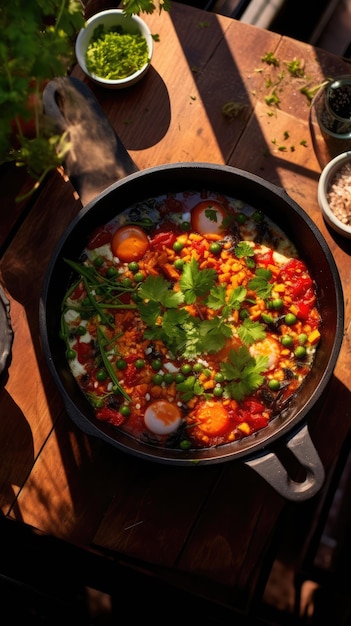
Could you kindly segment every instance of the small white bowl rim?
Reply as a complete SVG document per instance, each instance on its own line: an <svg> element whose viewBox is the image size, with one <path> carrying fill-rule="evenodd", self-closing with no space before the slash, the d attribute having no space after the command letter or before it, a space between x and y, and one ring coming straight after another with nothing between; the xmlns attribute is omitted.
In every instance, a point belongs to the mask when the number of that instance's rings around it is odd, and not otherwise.
<svg viewBox="0 0 351 626"><path fill-rule="evenodd" d="M113 80L104 78L91 74L86 67L85 60L85 56L81 51L81 44L87 32L87 27L93 26L95 22L99 23L103 21L105 17L114 16L118 15L124 17L124 13L122 9L109 9L96 13L86 20L85 25L79 32L76 40L75 49L77 60L81 68L88 77L98 84L104 85L109 87L118 86L122 87L137 82L150 66L153 53L153 40L151 32L145 21L137 15L134 14L128 18L139 25L140 30L145 37L147 41L149 52L149 58L142 68L125 78Z"/></svg>
<svg viewBox="0 0 351 626"><path fill-rule="evenodd" d="M347 225L337 218L329 206L327 198L327 193L331 181L335 174L342 166L344 164L351 161L351 150L342 153L333 158L323 169L318 184L318 199L319 205L328 223L340 233L351 237L351 226Z"/></svg>

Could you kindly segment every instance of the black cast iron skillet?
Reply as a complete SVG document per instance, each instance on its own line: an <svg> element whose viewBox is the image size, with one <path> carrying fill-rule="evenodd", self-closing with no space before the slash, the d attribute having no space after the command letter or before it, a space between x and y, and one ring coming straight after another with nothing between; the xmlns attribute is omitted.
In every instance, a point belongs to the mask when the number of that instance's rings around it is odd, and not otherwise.
<svg viewBox="0 0 351 626"><path fill-rule="evenodd" d="M110 126L89 89L80 80L64 78L50 83L44 93L45 112L54 119L60 131L67 129L72 140L72 148L65 165L66 172L83 199L91 194L94 188L103 188L111 178L117 181L93 198L80 212L67 229L57 246L45 275L40 306L40 328L43 348L53 376L63 397L67 412L76 425L87 434L100 438L122 451L150 461L181 466L222 463L239 459L256 471L285 498L296 501L305 500L316 494L323 484L325 475L323 465L309 435L307 423L309 413L321 396L331 378L340 350L343 336L344 314L343 294L339 274L331 253L321 233L306 213L281 189L248 172L226 166L203 163L182 163L162 165L139 172ZM191 451L160 449L139 442L116 429L95 419L93 409L78 387L71 373L65 357L65 344L60 338L60 306L69 283L71 270L63 259L78 259L92 231L132 204L165 193L191 189L200 191L205 188L242 199L261 210L283 229L295 244L316 282L319 308L322 316L322 337L310 375L287 407L262 430L242 440L214 448ZM91 137L102 136L101 154L109 155L109 167L102 168L104 181L93 179L96 173L96 165L90 167ZM304 470L302 481L293 480L277 453L277 448L290 450ZM86 151L78 135L78 128L86 133L90 146ZM95 122L99 131L92 131Z"/></svg>

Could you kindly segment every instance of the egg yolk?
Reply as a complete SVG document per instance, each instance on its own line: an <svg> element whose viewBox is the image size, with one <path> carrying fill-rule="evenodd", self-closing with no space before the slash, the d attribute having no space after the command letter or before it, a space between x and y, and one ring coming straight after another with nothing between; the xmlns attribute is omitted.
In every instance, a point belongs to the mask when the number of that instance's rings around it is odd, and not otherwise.
<svg viewBox="0 0 351 626"><path fill-rule="evenodd" d="M228 413L222 404L210 401L208 401L200 404L196 411L196 425L199 430L208 436L217 436L222 434L227 429L229 421Z"/></svg>
<svg viewBox="0 0 351 626"><path fill-rule="evenodd" d="M125 262L137 261L142 258L149 247L149 240L145 232L139 226L126 225L119 228L112 237L111 246L114 256L118 257L120 261Z"/></svg>
<svg viewBox="0 0 351 626"><path fill-rule="evenodd" d="M144 421L147 428L152 432L156 434L163 435L169 434L177 429L181 422L181 415L179 409L176 405L164 400L157 400L148 406L144 415Z"/></svg>
<svg viewBox="0 0 351 626"><path fill-rule="evenodd" d="M226 216L226 214L223 208L218 202L209 200L207 201L203 201L197 204L191 211L191 226L197 233L204 234L223 234L223 221Z"/></svg>

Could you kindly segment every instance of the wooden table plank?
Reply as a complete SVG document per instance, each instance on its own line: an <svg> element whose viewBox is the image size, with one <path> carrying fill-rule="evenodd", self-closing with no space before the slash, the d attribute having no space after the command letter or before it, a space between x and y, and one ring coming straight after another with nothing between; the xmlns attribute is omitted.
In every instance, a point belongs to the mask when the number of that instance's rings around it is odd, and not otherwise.
<svg viewBox="0 0 351 626"><path fill-rule="evenodd" d="M252 594L266 559L266 551L279 529L276 525L287 504L273 489L241 461L216 466L181 468L146 462L124 454L81 433L68 418L43 356L39 338L38 311L43 275L57 241L81 206L70 183L54 172L48 180L0 262L1 280L9 295L15 336L9 379L0 394L0 403L13 422L0 421L0 444L5 451L0 460L0 507L5 514L73 543L96 547L122 557L139 560L170 579L184 579L188 585L229 602L238 602ZM346 62L302 43L219 16L190 9L175 3L170 14L145 16L153 32L159 35L151 70L141 83L123 92L92 88L110 121L140 170L168 162L197 161L228 164L245 169L283 187L313 218L330 245L341 274L346 296L350 285L349 258L351 244L331 234L319 213L316 194L320 165L312 149L309 133L309 105L299 90L303 82L318 83L326 74L346 72ZM327 470L351 426L349 376L350 365L349 330L351 311L347 296L344 346L325 398L309 415L310 432ZM270 110L265 103L268 81L275 81L284 67L284 77L279 80L280 109ZM305 61L306 78L293 80L285 70L285 63L296 57ZM246 105L242 113L233 119L223 116L223 105L231 101ZM282 61L279 68L262 63L262 55L271 51ZM6 205L13 206L12 185ZM73 75L84 78L77 67Z"/></svg>

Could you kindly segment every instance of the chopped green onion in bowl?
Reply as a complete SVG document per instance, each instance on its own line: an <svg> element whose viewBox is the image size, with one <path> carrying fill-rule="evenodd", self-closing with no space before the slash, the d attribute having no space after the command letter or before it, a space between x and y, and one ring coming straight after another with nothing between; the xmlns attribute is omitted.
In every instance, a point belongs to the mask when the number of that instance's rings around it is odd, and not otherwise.
<svg viewBox="0 0 351 626"><path fill-rule="evenodd" d="M122 9L110 9L96 14L87 20L84 27L79 32L76 40L75 49L77 60L82 71L94 82L100 86L112 89L120 89L133 85L143 77L150 67L153 54L153 37L147 23L137 15L125 15Z"/></svg>
<svg viewBox="0 0 351 626"><path fill-rule="evenodd" d="M106 32L103 25L101 25L95 29L93 37L87 48L86 55L86 66L90 73L108 80L116 80L126 78L141 69L149 61L149 56L147 42L141 33L128 33L118 26L114 29Z"/></svg>

